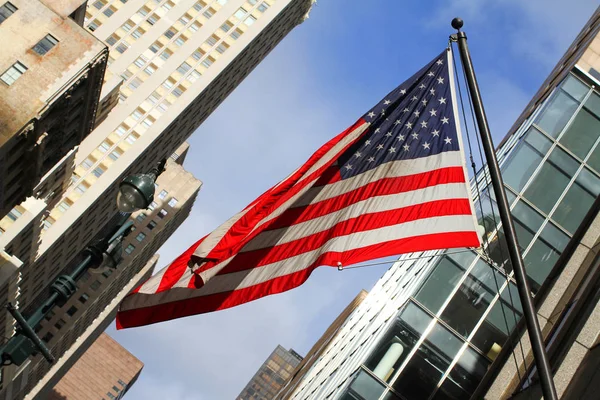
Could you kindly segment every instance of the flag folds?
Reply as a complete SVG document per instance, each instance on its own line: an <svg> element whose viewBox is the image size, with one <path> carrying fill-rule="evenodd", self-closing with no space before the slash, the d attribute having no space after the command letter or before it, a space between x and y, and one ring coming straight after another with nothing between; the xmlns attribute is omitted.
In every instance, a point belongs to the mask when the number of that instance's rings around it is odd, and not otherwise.
<svg viewBox="0 0 600 400"><path fill-rule="evenodd" d="M453 91L450 52L445 51L390 93L349 128L325 144L300 167L214 231L198 241L169 265L136 289L121 303L117 318L117 328L138 326L231 307L302 285L316 267L346 265L382 257L427 250L462 247L480 247L473 208L466 182L466 173Z"/></svg>

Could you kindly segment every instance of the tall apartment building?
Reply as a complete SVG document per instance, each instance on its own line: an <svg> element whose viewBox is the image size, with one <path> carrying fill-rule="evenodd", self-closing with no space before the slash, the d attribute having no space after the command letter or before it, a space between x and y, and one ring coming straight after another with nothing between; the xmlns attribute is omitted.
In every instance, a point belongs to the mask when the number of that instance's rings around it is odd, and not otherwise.
<svg viewBox="0 0 600 400"><path fill-rule="evenodd" d="M103 332L53 389L47 400L82 400L101 399L112 400L121 399L138 379L143 367L143 363L108 335Z"/></svg>
<svg viewBox="0 0 600 400"><path fill-rule="evenodd" d="M486 175L480 172L472 184L479 222L486 227L486 239L489 243L485 251L460 250L438 251L405 255L387 271L352 315L348 318L331 344L287 398L296 399L390 400L395 399L541 399L540 389L502 229ZM597 253L600 239L600 122L600 12L598 8L504 139L497 151L514 222L550 359L559 396L565 399L590 399L598 397L598 367L600 359L597 348L600 338L598 288L600 283Z"/></svg>
<svg viewBox="0 0 600 400"><path fill-rule="evenodd" d="M236 400L272 400L281 389L286 382L290 379L295 368L299 365L303 358L293 350L286 350L279 344L261 366L242 391L236 398Z"/></svg>
<svg viewBox="0 0 600 400"><path fill-rule="evenodd" d="M37 333L50 349L57 361L51 365L38 355L19 367L9 366L3 368L3 387L0 393L0 399L38 398L43 399L86 349L106 328L114 319L118 305L127 293L150 276L158 258L154 254L188 216L200 187L201 183L180 165L187 151L188 145L184 144L169 158L165 171L157 178L155 200L148 209L133 213L135 230L127 237L123 245L123 259L116 270L106 268L88 271L78 282L78 290L65 304L55 307L37 329ZM35 296L25 302L20 295L16 298L26 305L21 307L23 315L29 315L50 295L49 280L35 280ZM82 254L77 254L68 264L55 266L62 274L72 271L82 259ZM96 235L83 240L89 243L104 236L114 223L110 221ZM13 324L5 321L6 331L5 336L12 334ZM24 281L20 272L17 287L21 293ZM63 251L67 251L74 244L62 242Z"/></svg>
<svg viewBox="0 0 600 400"><path fill-rule="evenodd" d="M14 0L8 1L0 0L0 37L3 43L0 55L0 218L28 196L35 195L39 198L60 196L72 173L74 153L55 169L55 165L77 146L92 131L108 56L107 46L82 27L85 5L85 0ZM52 170L51 176L43 177Z"/></svg>

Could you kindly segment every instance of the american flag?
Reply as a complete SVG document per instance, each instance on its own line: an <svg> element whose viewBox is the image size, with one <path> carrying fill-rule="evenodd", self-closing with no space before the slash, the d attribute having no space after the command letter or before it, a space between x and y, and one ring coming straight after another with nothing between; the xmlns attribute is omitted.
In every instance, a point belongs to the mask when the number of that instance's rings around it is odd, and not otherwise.
<svg viewBox="0 0 600 400"><path fill-rule="evenodd" d="M454 104L449 51L444 51L417 73L390 93L349 128L321 147L307 162L214 231L197 242L168 266L139 287L122 302L117 318L117 328L138 326L227 308L300 286L317 266L345 266L372 259L426 250L461 247L480 247L473 208L466 182L466 173Z"/></svg>

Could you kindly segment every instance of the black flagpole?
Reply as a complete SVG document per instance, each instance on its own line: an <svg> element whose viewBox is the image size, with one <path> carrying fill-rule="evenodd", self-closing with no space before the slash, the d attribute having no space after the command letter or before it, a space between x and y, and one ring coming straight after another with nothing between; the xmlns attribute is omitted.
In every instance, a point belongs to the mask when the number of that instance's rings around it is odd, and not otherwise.
<svg viewBox="0 0 600 400"><path fill-rule="evenodd" d="M461 31L463 20L455 17L452 21L452 27L458 31L456 36L461 59L466 76L467 82L472 98L474 111L481 136L482 142L488 165L491 180L498 204L498 208L506 239L510 258L515 274L515 279L522 304L527 327L541 384L544 400L558 400L557 392L554 385L552 373L545 349L543 338L531 296L521 255L517 244L516 235L510 212L509 205L504 191L504 187L495 153L489 128L479 89L467 44L467 38L465 33Z"/></svg>

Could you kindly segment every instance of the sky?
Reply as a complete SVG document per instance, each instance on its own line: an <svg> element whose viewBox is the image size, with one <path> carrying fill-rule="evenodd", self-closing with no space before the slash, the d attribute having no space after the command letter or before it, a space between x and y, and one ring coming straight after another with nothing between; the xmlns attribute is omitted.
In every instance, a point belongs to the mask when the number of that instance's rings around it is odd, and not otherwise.
<svg viewBox="0 0 600 400"><path fill-rule="evenodd" d="M184 167L204 182L190 216L159 251L161 268L199 239L237 212L308 159L317 148L352 124L383 97L447 47L451 18L462 16L494 141L499 142L598 5L596 0L561 1L557 0L372 0L366 1L318 0L306 21L291 32L195 132L188 140L191 146ZM304 355L329 325L361 289L369 290L390 264L339 271L335 268L320 267L303 286L285 293L268 297L234 308L143 327L116 331L113 326L106 331L145 364L140 378L127 395L128 400L176 399L181 400L233 400L278 344Z"/></svg>

